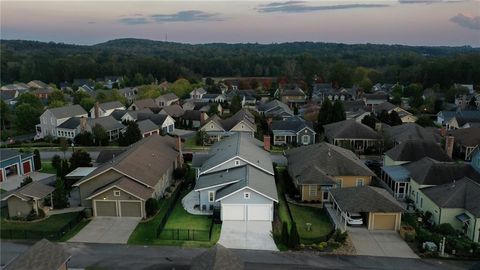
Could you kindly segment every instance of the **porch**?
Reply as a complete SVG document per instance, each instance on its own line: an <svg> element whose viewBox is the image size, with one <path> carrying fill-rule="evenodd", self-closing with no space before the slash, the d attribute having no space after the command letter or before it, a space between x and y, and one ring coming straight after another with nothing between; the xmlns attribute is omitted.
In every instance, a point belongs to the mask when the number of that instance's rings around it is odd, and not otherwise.
<svg viewBox="0 0 480 270"><path fill-rule="evenodd" d="M381 172L381 178L382 182L386 185L388 191L392 194L394 198L399 199L406 199L409 184L410 172L402 166L383 166Z"/></svg>
<svg viewBox="0 0 480 270"><path fill-rule="evenodd" d="M213 215L213 210L206 209L204 210L200 209L199 193L193 190L192 190L183 198L182 199L182 205L185 210L189 213L195 215Z"/></svg>

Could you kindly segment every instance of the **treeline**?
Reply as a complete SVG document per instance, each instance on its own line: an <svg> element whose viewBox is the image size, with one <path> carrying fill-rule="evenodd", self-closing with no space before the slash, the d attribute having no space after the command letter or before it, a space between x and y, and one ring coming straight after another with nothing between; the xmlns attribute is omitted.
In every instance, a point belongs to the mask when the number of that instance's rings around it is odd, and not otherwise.
<svg viewBox="0 0 480 270"><path fill-rule="evenodd" d="M417 47L394 45L377 45L371 44L353 45L326 43L300 42L264 45L260 44L210 44L196 45L136 39L119 39L91 46L85 46L17 40L1 40L1 76L2 84L18 81L27 82L34 79L56 83L71 81L76 78L99 78L112 75L125 75L133 79L137 73L146 77L151 75L159 80L165 79L171 82L181 78L186 78L195 84L202 77L243 76L272 76L303 80L310 83L313 79L328 82L332 81L339 86L349 87L356 82L355 73L358 68L368 69L368 77L372 83L381 82L399 82L403 84L420 83L426 88L437 84L442 88L446 88L455 82L480 84L480 49L468 47Z"/></svg>

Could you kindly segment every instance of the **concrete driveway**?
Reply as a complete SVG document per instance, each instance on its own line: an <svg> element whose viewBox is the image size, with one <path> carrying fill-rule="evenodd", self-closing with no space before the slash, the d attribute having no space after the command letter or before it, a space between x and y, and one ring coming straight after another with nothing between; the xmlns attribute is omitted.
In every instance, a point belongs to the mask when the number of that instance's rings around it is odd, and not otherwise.
<svg viewBox="0 0 480 270"><path fill-rule="evenodd" d="M139 223L140 218L132 217L95 217L92 221L83 228L79 233L69 240L69 242L98 243L111 243L126 244L130 235Z"/></svg>
<svg viewBox="0 0 480 270"><path fill-rule="evenodd" d="M419 258L411 249L407 244L400 236L397 232L389 231L370 231L363 227L348 227L348 232L357 252L357 255L380 256L389 257L412 258Z"/></svg>
<svg viewBox="0 0 480 270"><path fill-rule="evenodd" d="M271 250L278 251L271 235L272 225L270 221L223 221L220 237L218 243L228 248L241 249L264 250Z"/></svg>

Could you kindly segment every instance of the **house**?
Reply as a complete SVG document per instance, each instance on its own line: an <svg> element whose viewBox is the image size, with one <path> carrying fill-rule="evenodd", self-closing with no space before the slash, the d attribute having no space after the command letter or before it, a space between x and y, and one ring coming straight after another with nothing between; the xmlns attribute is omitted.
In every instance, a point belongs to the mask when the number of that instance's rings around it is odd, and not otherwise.
<svg viewBox="0 0 480 270"><path fill-rule="evenodd" d="M401 221L401 217L404 210L401 204L394 199L387 191L381 188L370 186L362 186L360 187L353 187L338 189L334 189L330 190L330 195L334 210L338 213L343 224L346 231L346 219L347 213L360 213L362 216L368 230L397 231L400 229Z"/></svg>
<svg viewBox="0 0 480 270"><path fill-rule="evenodd" d="M364 152L368 148L375 148L381 144L381 138L379 134L374 130L368 126L367 126L352 119L324 125L324 133L329 142L335 145L341 146L345 148L352 149L359 152Z"/></svg>
<svg viewBox="0 0 480 270"><path fill-rule="evenodd" d="M19 95L19 91L15 90L1 90L0 93L0 99L4 101L6 104L11 105L15 105L16 103L16 99Z"/></svg>
<svg viewBox="0 0 480 270"><path fill-rule="evenodd" d="M274 95L279 98L282 102L286 104L290 107L293 108L294 106L298 106L304 104L305 104L307 97L303 90L297 86L293 87L285 88L281 88L277 89Z"/></svg>
<svg viewBox="0 0 480 270"><path fill-rule="evenodd" d="M127 87L126 88L122 88L118 90L121 95L125 97L128 102L133 102L136 98L138 93L138 89L137 88L133 88Z"/></svg>
<svg viewBox="0 0 480 270"><path fill-rule="evenodd" d="M344 109L346 114L346 119L355 119L358 123L359 121L360 123L364 116L365 116L371 113L366 111L368 110L367 109L363 100L348 100L343 102Z"/></svg>
<svg viewBox="0 0 480 270"><path fill-rule="evenodd" d="M222 119L216 115L209 117L204 125L199 129L206 132L210 139L210 141L219 141L221 138L229 136L235 133L246 133L253 137L256 130L255 117L246 109L242 109L236 113L232 116L226 119Z"/></svg>
<svg viewBox="0 0 480 270"><path fill-rule="evenodd" d="M73 139L79 134L83 132L88 132L92 133L95 126L99 125L106 131L108 138L110 142L118 139L119 135L125 128L125 127L121 122L116 120L112 115L96 118L72 117L58 126L56 129L57 134L56 135L57 138L62 138Z"/></svg>
<svg viewBox="0 0 480 270"><path fill-rule="evenodd" d="M42 270L68 270L67 264L72 256L63 248L61 244L53 243L45 239L42 239L34 244L21 254L16 257L12 260L6 263L6 265L1 269L8 270L25 270L29 269Z"/></svg>
<svg viewBox="0 0 480 270"><path fill-rule="evenodd" d="M313 127L312 122L305 120L297 116L293 116L283 120L272 121L270 128L273 134L273 145L279 145L292 144L303 145L314 144L316 140L316 133Z"/></svg>
<svg viewBox="0 0 480 270"><path fill-rule="evenodd" d="M384 183L384 188L390 192L396 199L405 199L408 194L408 187L410 179L410 173L404 166L398 165L391 165L389 166L383 166L381 169L381 179Z"/></svg>
<svg viewBox="0 0 480 270"><path fill-rule="evenodd" d="M425 140L409 140L397 145L391 149L385 152L383 162L384 166L401 165L410 162L419 160L425 157L429 157L434 159L438 161L452 161L451 159L438 143L433 141Z"/></svg>
<svg viewBox="0 0 480 270"><path fill-rule="evenodd" d="M333 92L334 90L332 83L314 83L312 89L312 99L316 101L323 101L326 97L327 99L328 94Z"/></svg>
<svg viewBox="0 0 480 270"><path fill-rule="evenodd" d="M184 125L190 127L194 128L198 128L202 126L208 118L209 117L207 113L205 112L200 111L196 110L188 110L184 112L184 113L181 117L181 121L183 121Z"/></svg>
<svg viewBox="0 0 480 270"><path fill-rule="evenodd" d="M39 139L43 138L47 136L51 136L55 138L57 136L57 132L56 128L63 123L72 117L88 117L88 113L79 105L73 105L56 108L47 109L40 117L40 124L36 124L36 134L35 138Z"/></svg>
<svg viewBox="0 0 480 270"><path fill-rule="evenodd" d="M420 198L423 200L422 211L432 213L431 221L435 224L449 223L454 228L463 232L463 234L473 241L479 243L480 239L480 183L471 179L472 178L465 177L440 185L427 187L420 189Z"/></svg>
<svg viewBox="0 0 480 270"><path fill-rule="evenodd" d="M425 128L415 123L406 123L401 125L393 126L385 126L383 130L387 138L386 140L390 140L394 145L403 143L403 142L411 140L420 140L429 141L433 142L440 143L441 137L438 131L434 128Z"/></svg>
<svg viewBox="0 0 480 270"><path fill-rule="evenodd" d="M95 90L92 86L85 84L83 85L78 87L77 90L78 91L84 92L92 96L95 94Z"/></svg>
<svg viewBox="0 0 480 270"><path fill-rule="evenodd" d="M182 117L185 112L181 106L177 104L172 104L174 105L164 106L159 113L160 114L168 115L175 119L178 119Z"/></svg>
<svg viewBox="0 0 480 270"><path fill-rule="evenodd" d="M145 202L150 198L159 198L163 196L165 189L173 183L172 174L174 169L182 167L183 161L181 150L181 139L167 136L149 136L136 143L128 149L108 162L101 165L87 176L77 182L73 185L78 187L82 206L93 209L93 216L146 217Z"/></svg>
<svg viewBox="0 0 480 270"><path fill-rule="evenodd" d="M203 270L207 269L212 270L244 270L244 262L239 256L235 254L230 250L219 244L217 244L192 259L190 270Z"/></svg>
<svg viewBox="0 0 480 270"><path fill-rule="evenodd" d="M48 200L53 203L52 194L55 189L54 187L46 185L38 181L34 181L26 185L15 190L11 191L7 193L2 196L2 201L7 201L8 212L10 218L17 217L25 217L29 215L33 212L37 215L39 215L39 209L45 212L49 210L45 209L44 211L44 201Z"/></svg>
<svg viewBox="0 0 480 270"><path fill-rule="evenodd" d="M207 92L205 89L200 87L201 88L196 88L192 90L189 94L190 95L190 99L194 99L196 100L203 99L203 96L208 93Z"/></svg>
<svg viewBox="0 0 480 270"><path fill-rule="evenodd" d="M352 152L348 150L328 143L323 142L321 143L289 149L285 153L288 163L288 172L296 188L299 190L302 201L320 201L324 202L329 200L328 195L329 190L333 188L341 188L370 185L372 178L375 174Z"/></svg>
<svg viewBox="0 0 480 270"><path fill-rule="evenodd" d="M203 101L208 102L222 103L226 101L227 100L226 96L220 93L206 93L208 94L204 94L202 98Z"/></svg>
<svg viewBox="0 0 480 270"><path fill-rule="evenodd" d="M232 89L223 93L226 98L227 102L231 102L234 97L236 96L240 97L241 101L242 107L254 108L256 105L258 96L256 91L252 89L246 89L240 90L236 88Z"/></svg>
<svg viewBox="0 0 480 270"><path fill-rule="evenodd" d="M155 114L148 108L144 108L144 109L136 111L128 110L114 110L111 115L113 117L118 121L123 122L133 121L137 121L138 115L139 114L143 113L146 114Z"/></svg>
<svg viewBox="0 0 480 270"><path fill-rule="evenodd" d="M28 81L27 86L31 89L42 89L51 88L51 86L39 80L33 80L29 82Z"/></svg>
<svg viewBox="0 0 480 270"><path fill-rule="evenodd" d="M278 200L271 157L269 153L262 148L263 144L259 141L246 134L239 133L214 144L210 149L208 154L194 155L192 165L197 171L197 179L194 190L198 194L200 209L204 211L220 210L220 216L223 221L234 220L254 220L273 221L273 206Z"/></svg>
<svg viewBox="0 0 480 270"><path fill-rule="evenodd" d="M120 76L105 76L103 80L103 86L106 88L110 89L115 88L119 88L119 85L123 82L123 78Z"/></svg>
<svg viewBox="0 0 480 270"><path fill-rule="evenodd" d="M464 120L478 119L480 114L480 111L474 110L467 110L449 111L445 111L445 110L437 113L437 118L436 122L437 124L442 126L446 126L451 122L451 128L448 129L460 128L462 124L465 124ZM454 122L450 121L455 117L459 118ZM457 122L460 121L461 123Z"/></svg>
<svg viewBox="0 0 480 270"><path fill-rule="evenodd" d="M138 110L146 109L159 108L159 107L154 99L150 98L146 98L146 99L137 100L133 101L133 102L128 109L129 110L140 111Z"/></svg>
<svg viewBox="0 0 480 270"><path fill-rule="evenodd" d="M111 115L114 110L124 110L126 109L124 105L118 101L110 101L112 102L100 103L99 105L98 101L91 109L90 112L90 116L93 118L97 118Z"/></svg>
<svg viewBox="0 0 480 270"><path fill-rule="evenodd" d="M448 130L464 128L476 127L480 127L480 111L458 111L454 114L450 120L446 122L446 126Z"/></svg>
<svg viewBox="0 0 480 270"><path fill-rule="evenodd" d="M21 92L19 93L24 93L30 90L30 86L24 83L13 83L15 84L10 84L2 86L0 89L1 90L3 91L8 90L13 90Z"/></svg>
<svg viewBox="0 0 480 270"><path fill-rule="evenodd" d="M375 111L375 107L378 105L388 101L389 95L384 91L376 91L378 92L370 93L365 93L362 95L362 99L365 103L368 110L371 111Z"/></svg>
<svg viewBox="0 0 480 270"><path fill-rule="evenodd" d="M473 94L475 90L473 84L467 84L455 83L453 87L456 88L462 88L466 89L469 94Z"/></svg>
<svg viewBox="0 0 480 270"><path fill-rule="evenodd" d="M467 128L447 131L447 136L453 137L454 145L455 150L454 151L456 155L467 161L471 160L471 156L473 152L480 144L480 127L473 128Z"/></svg>
<svg viewBox="0 0 480 270"><path fill-rule="evenodd" d="M93 89L95 82L91 79L86 79L83 78L79 79L74 79L72 85L73 86L80 87L84 85L88 86L88 87Z"/></svg>
<svg viewBox="0 0 480 270"><path fill-rule="evenodd" d="M185 111L190 110L194 110L203 112L208 113L210 110L211 106L216 106L217 112L218 110L219 115L222 115L224 111L223 106L219 103L210 102L198 101L193 102L195 101L190 100L182 104L182 109Z"/></svg>
<svg viewBox="0 0 480 270"><path fill-rule="evenodd" d="M260 104L257 106L257 110L259 113L267 118L280 119L284 119L290 117L294 115L293 111L284 103L276 99L273 100L268 102L264 104Z"/></svg>
<svg viewBox="0 0 480 270"><path fill-rule="evenodd" d="M54 89L50 87L46 87L48 88L38 88L33 90L32 93L38 98L42 100L46 100L50 97L48 96L54 92Z"/></svg>
<svg viewBox="0 0 480 270"><path fill-rule="evenodd" d="M137 121L142 121L148 119L158 126L162 134L165 134L174 132L175 128L175 121L171 116L162 114L144 113L138 113L137 116Z"/></svg>
<svg viewBox="0 0 480 270"><path fill-rule="evenodd" d="M173 93L167 93L156 98L155 101L158 105L160 107L168 106L179 103L179 97L177 96Z"/></svg>
<svg viewBox="0 0 480 270"><path fill-rule="evenodd" d="M137 121L137 124L139 128L143 138L153 135L158 134L160 134L160 129L158 125L157 125L149 119L144 119L146 120Z"/></svg>
<svg viewBox="0 0 480 270"><path fill-rule="evenodd" d="M2 148L0 151L0 182L9 181L9 177L20 176L26 176L30 173L36 170L34 162L34 155L30 153L22 153L14 149Z"/></svg>
<svg viewBox="0 0 480 270"><path fill-rule="evenodd" d="M373 107L373 112L377 114L379 114L383 111L385 111L390 114L391 112L395 111L398 115L402 121L402 123L412 123L416 122L418 118L411 113L403 109L398 106L394 105L387 101L382 103L381 103Z"/></svg>

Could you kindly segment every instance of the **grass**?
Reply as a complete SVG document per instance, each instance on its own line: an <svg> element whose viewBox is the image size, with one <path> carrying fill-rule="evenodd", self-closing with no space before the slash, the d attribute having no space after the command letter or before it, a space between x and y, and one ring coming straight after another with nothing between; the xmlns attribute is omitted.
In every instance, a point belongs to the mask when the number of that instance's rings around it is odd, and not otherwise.
<svg viewBox="0 0 480 270"><path fill-rule="evenodd" d="M61 214L51 216L44 220L37 222L8 222L2 219L0 223L2 230L23 230L44 231L48 231L48 232L52 231L59 230L68 223L76 217L79 213L67 213Z"/></svg>
<svg viewBox="0 0 480 270"><path fill-rule="evenodd" d="M178 200L175 205L175 207L170 216L165 226L166 229L172 229L170 228L181 229L192 229L205 230L209 230L211 222L211 216L189 214L183 207L180 200ZM187 194L182 194L181 198Z"/></svg>
<svg viewBox="0 0 480 270"><path fill-rule="evenodd" d="M187 149L191 149L204 150L209 149L209 146L199 145L198 145L196 140L196 136L193 136L185 140L184 145L185 148Z"/></svg>
<svg viewBox="0 0 480 270"><path fill-rule="evenodd" d="M52 162L48 161L46 161L42 160L41 164L42 166L40 172L44 173L55 174L56 174L56 169L52 166Z"/></svg>
<svg viewBox="0 0 480 270"><path fill-rule="evenodd" d="M319 242L319 238L320 239L324 237L330 233L332 229L332 225L327 214L323 209L312 207L289 204L289 207L292 213L292 216L296 223L298 232L302 243L306 244ZM306 223L311 223L311 230L307 231Z"/></svg>

